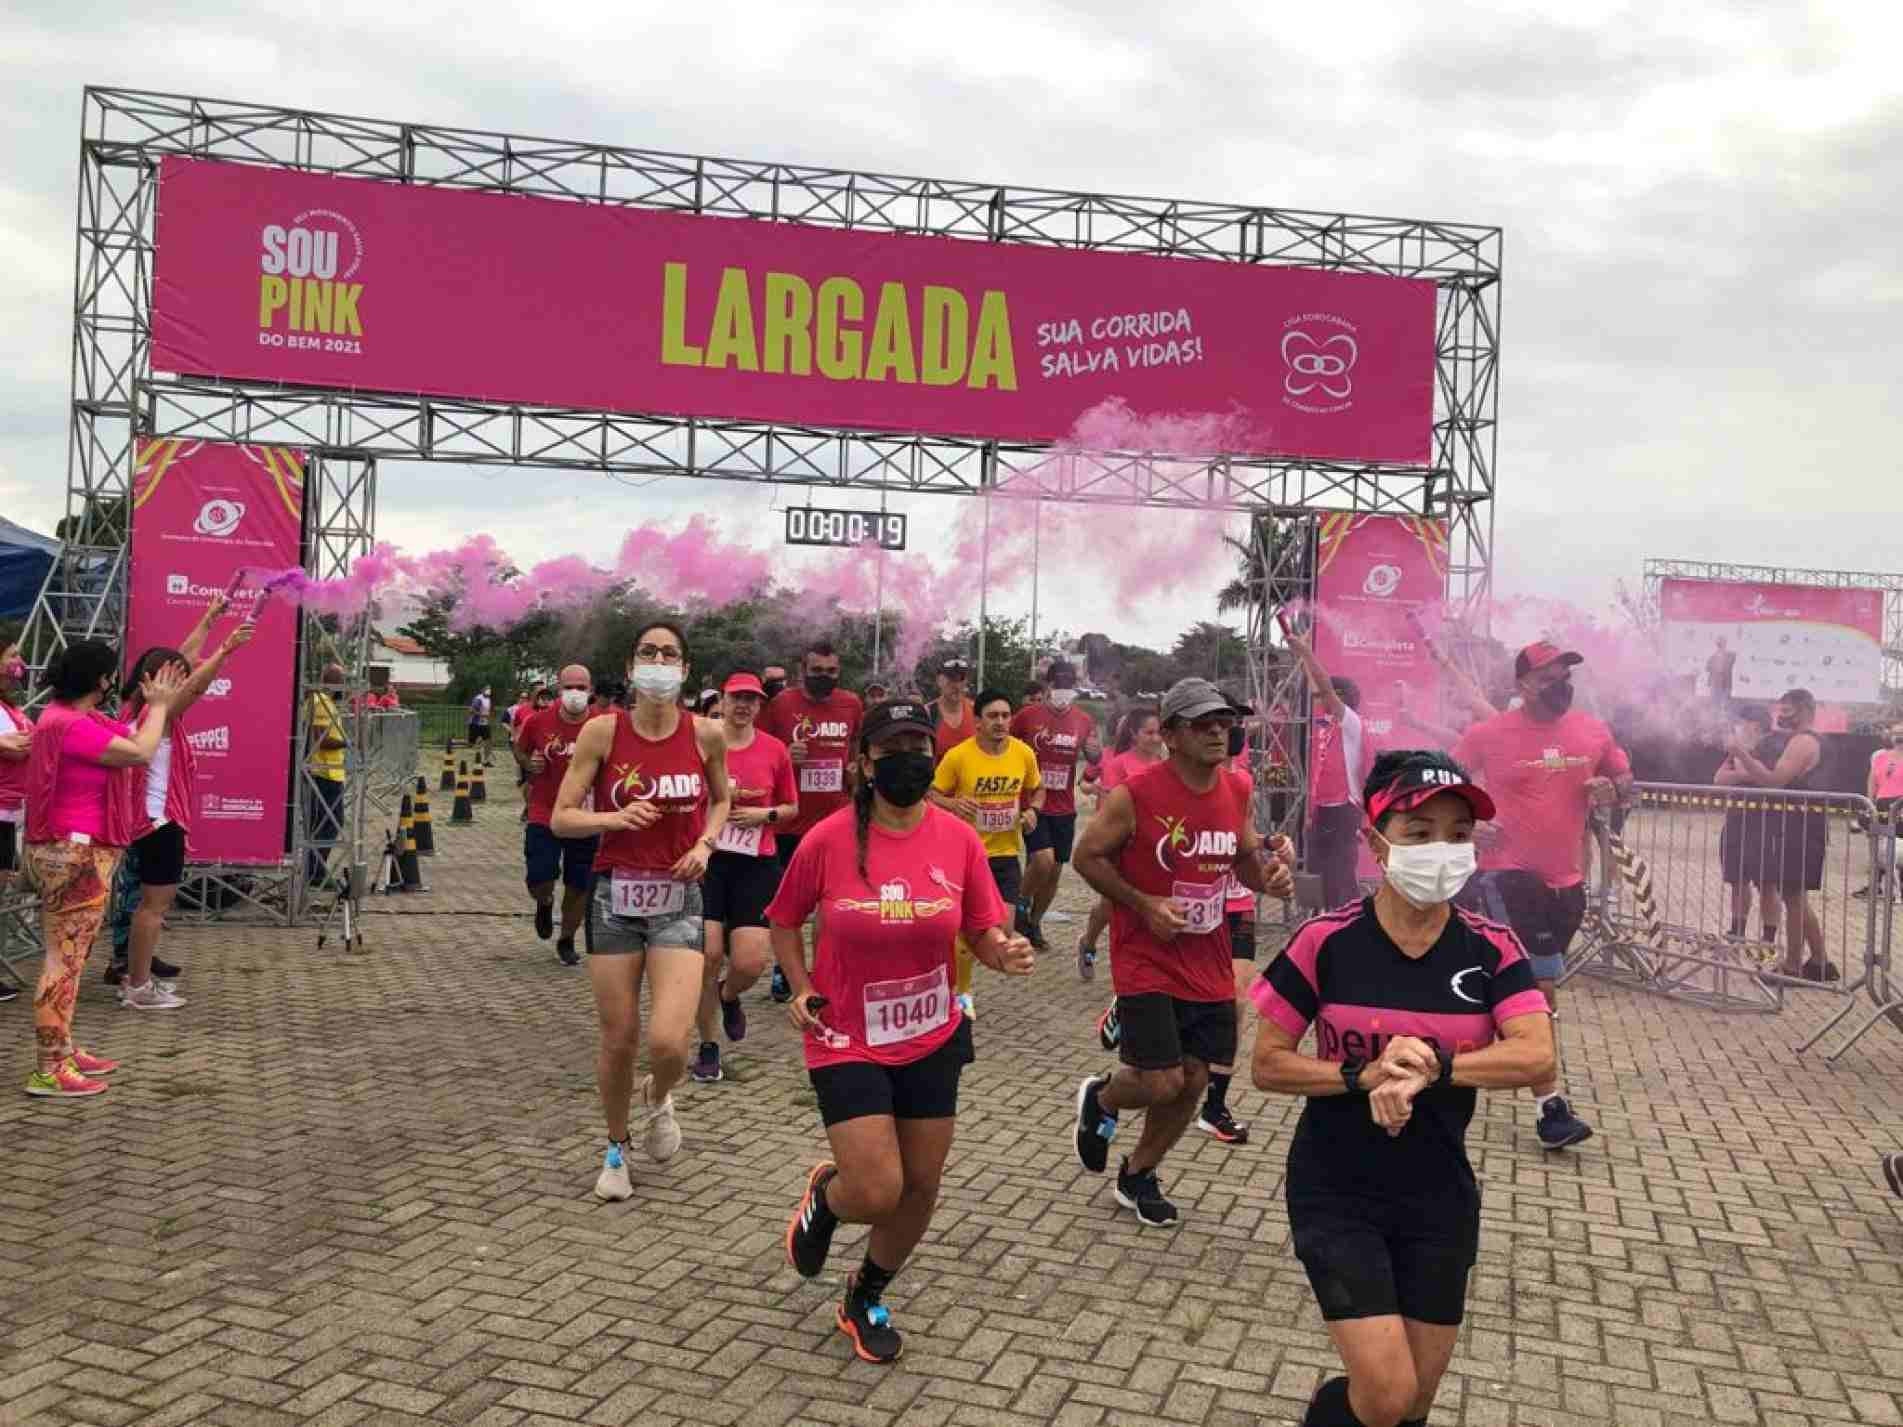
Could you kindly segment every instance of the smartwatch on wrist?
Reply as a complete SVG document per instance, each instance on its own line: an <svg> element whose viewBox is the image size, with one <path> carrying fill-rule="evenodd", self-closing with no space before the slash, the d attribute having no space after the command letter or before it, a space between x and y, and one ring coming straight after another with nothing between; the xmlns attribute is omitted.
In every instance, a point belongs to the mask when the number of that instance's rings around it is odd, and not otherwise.
<svg viewBox="0 0 1903 1427"><path fill-rule="evenodd" d="M765 813L765 821L769 824L776 824L779 820L779 815L777 806L769 808Z"/></svg>
<svg viewBox="0 0 1903 1427"><path fill-rule="evenodd" d="M1449 1052L1436 1046L1439 1059L1439 1071L1435 1084L1441 1087L1451 1086L1453 1082L1454 1058Z"/></svg>
<svg viewBox="0 0 1903 1427"><path fill-rule="evenodd" d="M1344 1061L1340 1067L1340 1075L1349 1094L1363 1094L1360 1082L1360 1076L1365 1066L1365 1062L1359 1059Z"/></svg>

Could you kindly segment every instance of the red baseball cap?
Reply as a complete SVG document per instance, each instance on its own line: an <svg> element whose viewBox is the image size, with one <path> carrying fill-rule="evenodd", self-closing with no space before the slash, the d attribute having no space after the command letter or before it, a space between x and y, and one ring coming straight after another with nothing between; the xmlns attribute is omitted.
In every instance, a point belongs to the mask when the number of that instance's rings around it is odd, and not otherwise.
<svg viewBox="0 0 1903 1427"><path fill-rule="evenodd" d="M1370 795L1366 811L1369 822L1376 825L1389 811L1408 811L1442 793L1453 793L1467 802L1476 820L1487 821L1496 817L1496 807L1490 795L1473 782L1466 769L1450 757L1438 752L1425 752L1411 757L1395 773L1387 784Z"/></svg>
<svg viewBox="0 0 1903 1427"><path fill-rule="evenodd" d="M1537 641L1524 647L1516 657L1515 666L1516 679L1549 665L1558 660L1570 666L1575 666L1584 662L1584 657L1576 652L1562 651L1556 646L1546 641Z"/></svg>
<svg viewBox="0 0 1903 1427"><path fill-rule="evenodd" d="M754 674L744 671L738 671L729 676L722 688L723 694L747 693L765 698L765 692L762 683Z"/></svg>

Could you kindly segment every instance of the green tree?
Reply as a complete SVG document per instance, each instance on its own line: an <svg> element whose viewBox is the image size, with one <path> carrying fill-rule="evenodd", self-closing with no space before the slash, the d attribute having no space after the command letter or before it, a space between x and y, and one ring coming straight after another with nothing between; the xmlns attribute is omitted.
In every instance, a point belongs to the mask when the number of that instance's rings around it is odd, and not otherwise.
<svg viewBox="0 0 1903 1427"><path fill-rule="evenodd" d="M1199 677L1217 681L1240 678L1246 670L1247 647L1240 633L1228 625L1203 620L1179 635L1170 654L1176 678Z"/></svg>
<svg viewBox="0 0 1903 1427"><path fill-rule="evenodd" d="M1312 548L1310 523L1305 519L1283 519L1266 514L1253 517L1251 539L1239 539L1225 533L1222 538L1237 559L1237 575L1217 593L1218 612L1229 613L1247 609L1255 602L1258 587L1266 588L1269 602L1283 605L1305 596L1311 589ZM1266 532L1266 560L1261 558L1252 538L1255 532Z"/></svg>

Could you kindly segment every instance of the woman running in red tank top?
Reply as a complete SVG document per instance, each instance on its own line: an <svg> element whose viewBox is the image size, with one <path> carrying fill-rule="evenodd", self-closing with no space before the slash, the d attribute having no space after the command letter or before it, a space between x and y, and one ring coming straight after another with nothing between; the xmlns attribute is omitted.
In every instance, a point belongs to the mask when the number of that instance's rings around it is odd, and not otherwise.
<svg viewBox="0 0 1903 1427"><path fill-rule="evenodd" d="M731 797L721 725L683 710L677 701L688 666L688 642L676 626L657 622L638 633L628 673L633 702L627 710L612 709L584 725L549 822L557 838L600 836L584 936L601 1029L596 1076L610 1139L595 1194L606 1200L628 1199L632 1191L626 1159L643 975L651 992L649 1074L642 1084L644 1149L657 1162L672 1157L682 1140L669 1092L685 1072L701 984L703 933L700 883L729 812Z"/></svg>

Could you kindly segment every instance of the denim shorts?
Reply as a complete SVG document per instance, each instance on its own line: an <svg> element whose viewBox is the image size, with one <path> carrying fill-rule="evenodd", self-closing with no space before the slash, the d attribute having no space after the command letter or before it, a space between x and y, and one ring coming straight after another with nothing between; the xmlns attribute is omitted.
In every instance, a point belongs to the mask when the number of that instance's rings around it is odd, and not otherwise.
<svg viewBox="0 0 1903 1427"><path fill-rule="evenodd" d="M588 916L584 926L584 948L590 955L625 955L645 952L655 946L669 946L701 951L704 943L702 888L697 883L685 885L683 906L679 912L653 917L623 917L612 914L611 878L605 873L596 873L590 896Z"/></svg>

